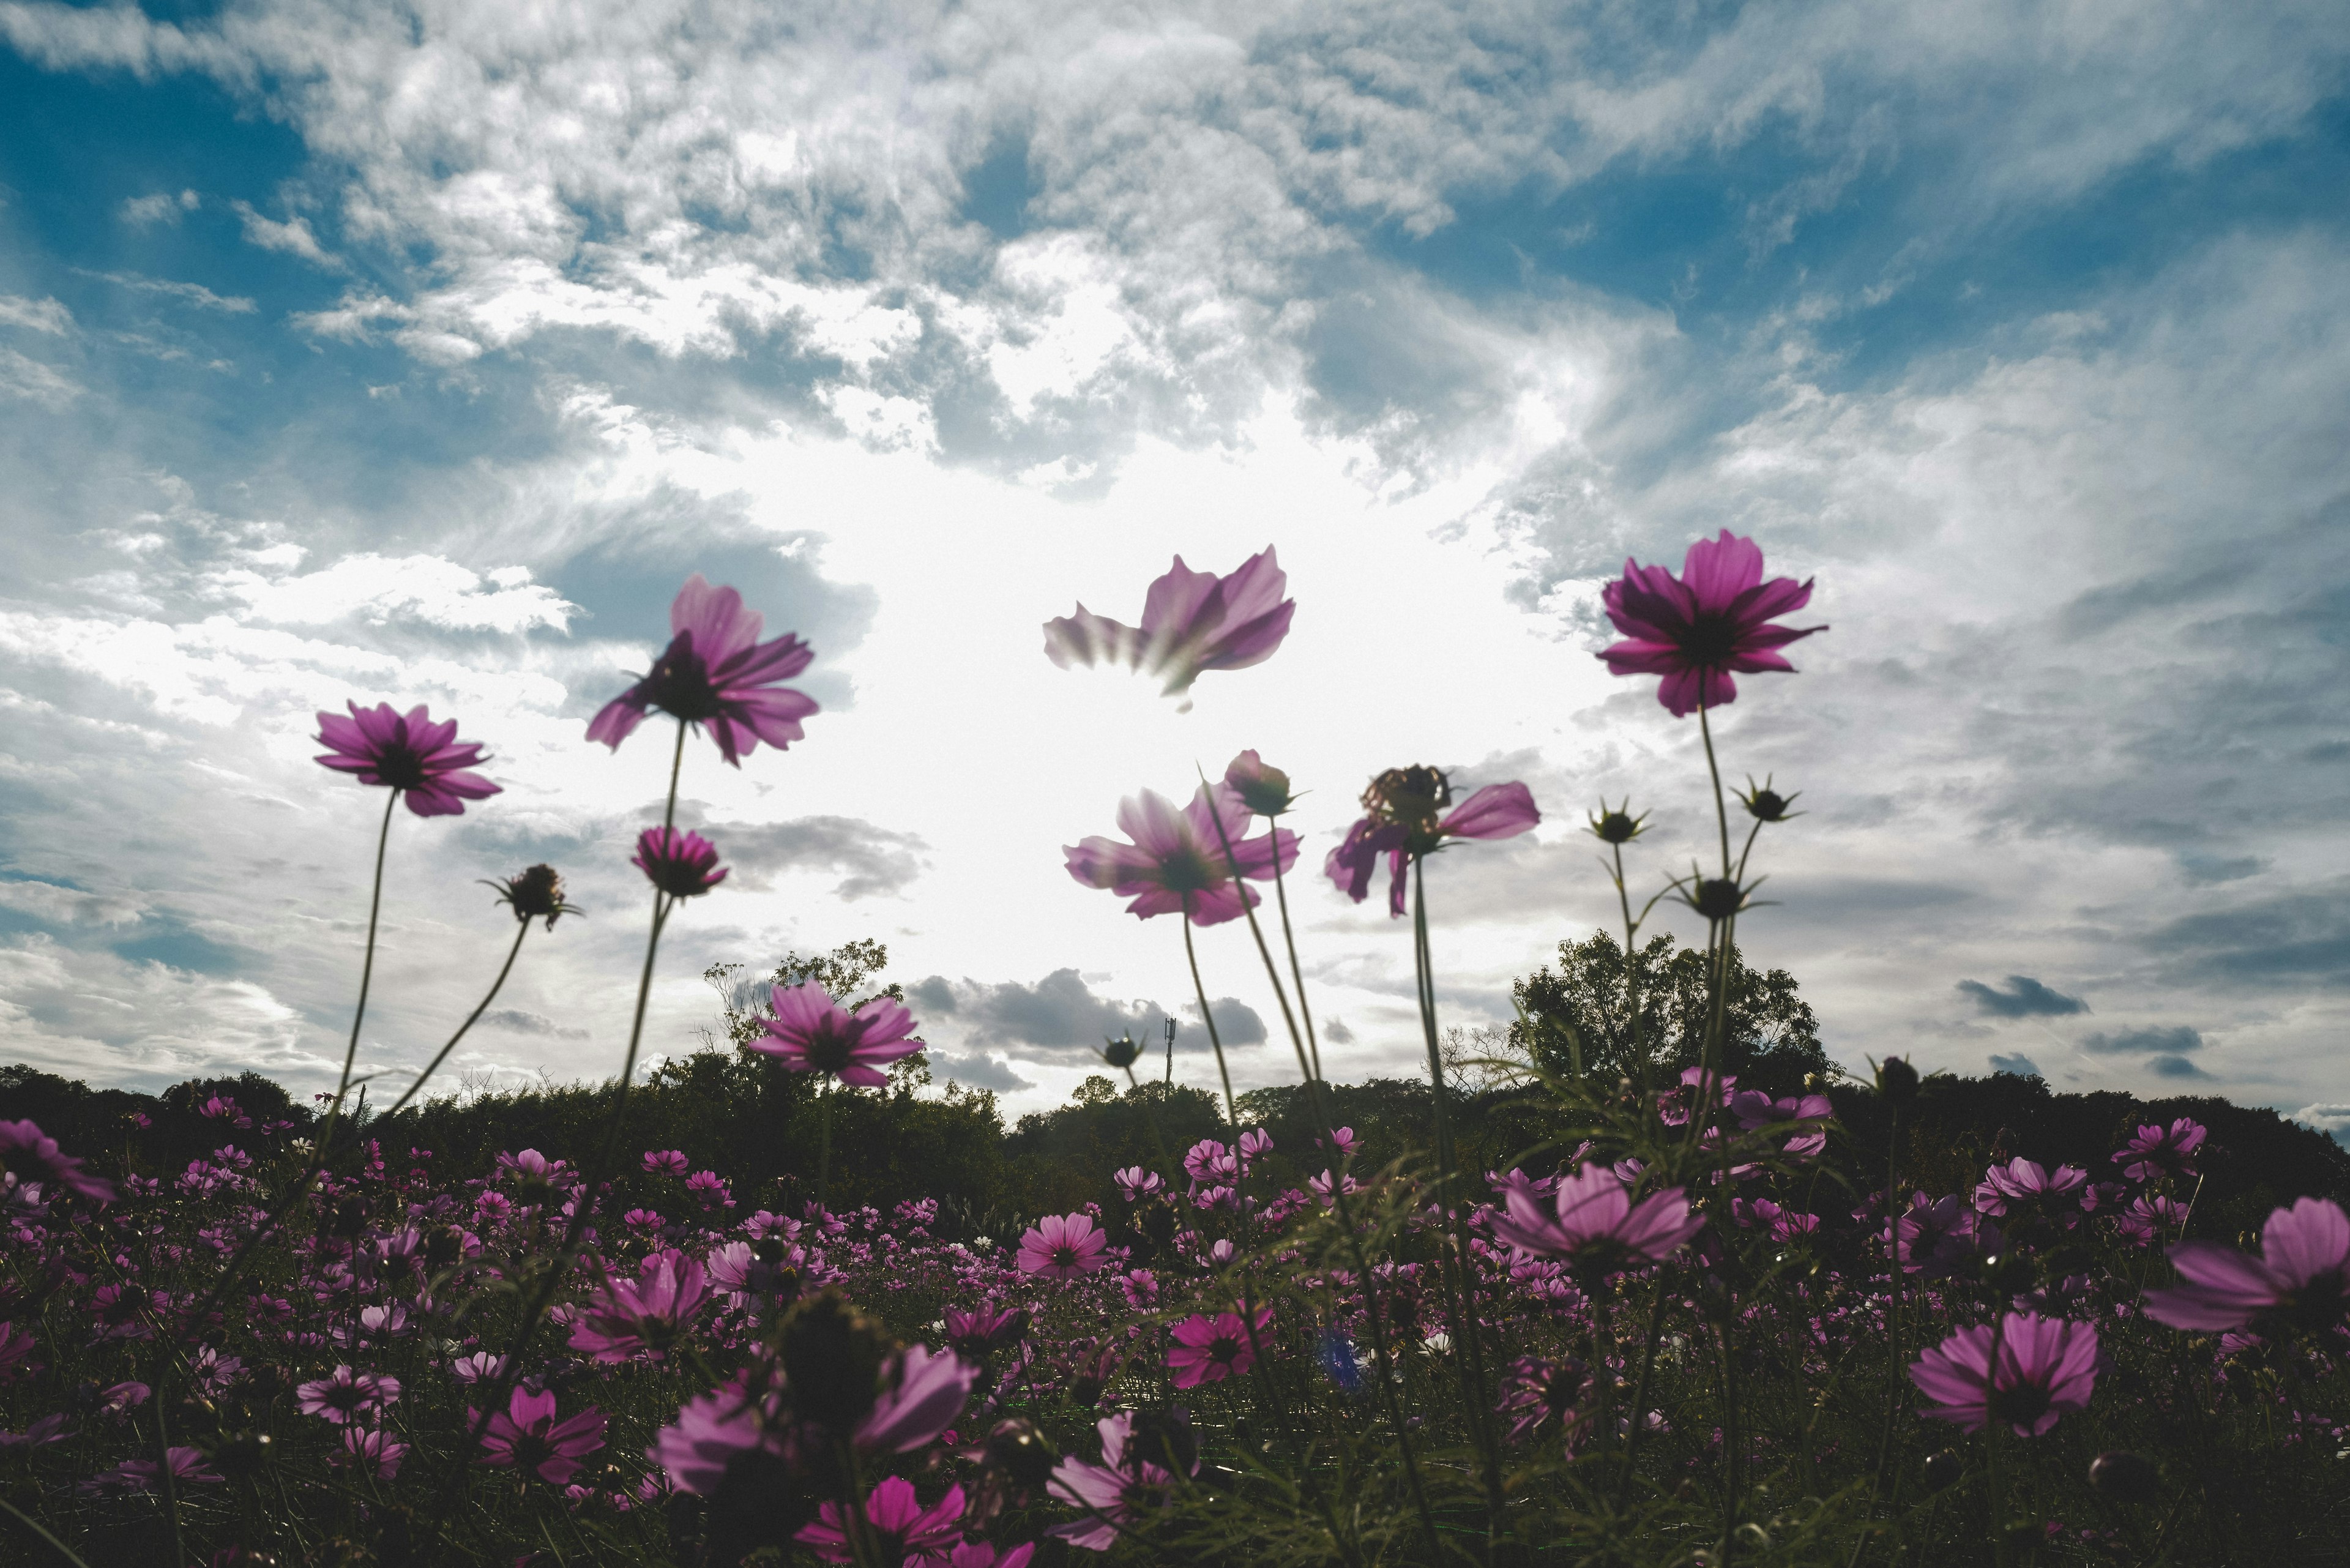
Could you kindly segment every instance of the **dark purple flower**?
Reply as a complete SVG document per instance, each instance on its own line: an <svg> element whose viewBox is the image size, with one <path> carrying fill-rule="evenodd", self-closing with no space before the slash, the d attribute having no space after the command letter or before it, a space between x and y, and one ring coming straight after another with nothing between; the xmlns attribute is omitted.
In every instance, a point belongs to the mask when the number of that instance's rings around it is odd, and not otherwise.
<svg viewBox="0 0 2350 1568"><path fill-rule="evenodd" d="M599 1362L620 1363L640 1355L660 1362L692 1328L712 1293L701 1263L674 1251L663 1250L641 1260L637 1280L608 1279L575 1321L568 1345Z"/></svg>
<svg viewBox="0 0 2350 1568"><path fill-rule="evenodd" d="M1285 579L1271 545L1227 576L1192 571L1177 556L1170 572L1150 584L1139 628L1092 613L1080 603L1074 616L1045 622L1045 653L1058 666L1123 664L1145 674L1165 677L1164 695L1183 695L1201 673L1247 668L1268 659L1287 636L1295 602L1284 597Z"/></svg>
<svg viewBox="0 0 2350 1568"><path fill-rule="evenodd" d="M484 799L502 789L469 769L484 760L479 743L455 742L457 722L431 722L426 706L421 704L401 716L387 702L367 710L348 701L349 718L321 711L317 714L321 731L315 738L331 750L315 759L326 767L355 775L360 783L404 792L408 808L417 815L462 815L465 801Z"/></svg>
<svg viewBox="0 0 2350 1568"><path fill-rule="evenodd" d="M32 1120L0 1121L0 1169L15 1182L35 1182L66 1189L100 1205L113 1201L117 1191L111 1181L86 1171L82 1159L64 1155L56 1140L47 1136Z"/></svg>
<svg viewBox="0 0 2350 1568"><path fill-rule="evenodd" d="M348 1425L381 1409L400 1399L402 1385L398 1377L388 1375L358 1374L348 1366L338 1366L328 1376L301 1385L296 1391L299 1410L304 1414L319 1416L337 1425Z"/></svg>
<svg viewBox="0 0 2350 1568"><path fill-rule="evenodd" d="M2112 1157L2115 1163L2122 1165L2124 1177L2133 1181L2148 1182L2165 1175L2194 1175L2195 1160L2208 1136L2206 1127L2185 1116L2175 1119L2168 1127L2143 1124L2126 1147Z"/></svg>
<svg viewBox="0 0 2350 1568"><path fill-rule="evenodd" d="M2256 1257L2216 1242L2182 1241L2169 1247L2168 1257L2188 1282L2175 1288L2147 1291L2146 1312L2158 1321L2181 1329L2213 1333L2259 1322L2316 1332L2341 1326L2350 1315L2350 1219L2340 1205L2324 1199L2306 1197L2271 1213Z"/></svg>
<svg viewBox="0 0 2350 1568"><path fill-rule="evenodd" d="M811 980L793 988L773 987L771 1015L763 1021L763 1035L748 1044L749 1050L778 1057L791 1071L828 1073L843 1083L871 1087L886 1086L888 1080L879 1066L920 1052L926 1044L913 1035L914 1019L903 1005L885 995L869 999L853 1013L837 1003L818 981Z"/></svg>
<svg viewBox="0 0 2350 1568"><path fill-rule="evenodd" d="M479 1462L495 1468L512 1468L535 1474L553 1486L568 1484L583 1459L603 1447L606 1418L595 1407L557 1423L555 1418L558 1402L552 1392L533 1392L519 1386L513 1389L507 1411L494 1412L481 1440L485 1453Z"/></svg>
<svg viewBox="0 0 2350 1568"><path fill-rule="evenodd" d="M671 605L672 641L636 685L601 709L588 727L588 738L617 748L653 708L707 729L727 763L739 766L740 757L764 741L780 750L804 736L801 721L819 711L812 698L776 684L800 673L813 659L813 650L792 633L762 644L763 616L744 608L737 589L712 587L698 572L688 579Z"/></svg>
<svg viewBox="0 0 2350 1568"><path fill-rule="evenodd" d="M1538 825L1541 816L1525 784L1514 782L1483 787L1451 811L1451 782L1440 769L1417 766L1387 771L1373 780L1361 799L1367 814L1354 824L1325 860L1326 875L1355 902L1364 901L1380 856L1388 858L1390 916L1399 917L1405 912L1409 861L1415 857L1438 852L1450 838L1494 840L1514 836Z"/></svg>
<svg viewBox="0 0 2350 1568"><path fill-rule="evenodd" d="M1508 1437L1511 1441L1521 1441L1554 1424L1572 1439L1582 1418L1575 1407L1588 1383L1586 1368L1579 1360L1554 1361L1521 1356L1503 1380L1498 1413L1513 1418Z"/></svg>
<svg viewBox="0 0 2350 1568"><path fill-rule="evenodd" d="M1698 709L1725 706L1737 696L1732 672L1793 671L1794 667L1776 649L1826 627L1797 628L1770 624L1773 617L1802 607L1811 598L1812 582L1783 577L1762 581L1762 554L1753 541L1723 531L1718 539L1692 543L1679 579L1663 566L1643 567L1627 558L1624 576L1607 585L1602 599L1610 619L1626 639L1599 654L1616 675L1662 674L1659 700L1678 718Z"/></svg>
<svg viewBox="0 0 2350 1568"><path fill-rule="evenodd" d="M880 1562L927 1565L943 1563L961 1539L960 1523L967 1505L962 1486L951 1486L939 1502L927 1511L920 1507L912 1483L894 1475L878 1482L865 1499L860 1536ZM853 1555L846 1531L846 1514L840 1503L827 1501L821 1507L818 1520L799 1530L795 1539L809 1546L819 1559L834 1563L862 1560Z"/></svg>
<svg viewBox="0 0 2350 1568"><path fill-rule="evenodd" d="M1923 1413L1976 1432L1994 1419L2009 1424L2018 1436L2039 1436L2051 1428L2062 1415L2085 1409L2093 1392L2098 1355L2097 1333L2092 1324L2047 1319L2033 1314L2007 1314L2000 1329L1988 1324L1962 1329L1926 1353L1910 1369L1913 1381L1936 1404ZM1995 1337L1998 1351L1996 1366L1992 1358Z"/></svg>
<svg viewBox="0 0 2350 1568"><path fill-rule="evenodd" d="M100 1474L83 1485L85 1490L119 1489L155 1491L160 1470L157 1461L148 1459L126 1459L113 1470ZM192 1447L172 1446L165 1451L174 1485L219 1483L224 1478L210 1469L201 1452Z"/></svg>
<svg viewBox="0 0 2350 1568"><path fill-rule="evenodd" d="M1260 900L1244 880L1266 880L1294 864L1299 845L1295 834L1279 829L1254 838L1244 837L1252 813L1230 786L1202 784L1191 805L1179 811L1170 801L1148 789L1120 803L1117 819L1129 844L1096 835L1065 849L1066 867L1075 880L1134 899L1127 909L1140 919L1171 912L1186 913L1195 925L1208 926L1238 918Z"/></svg>
<svg viewBox="0 0 2350 1568"><path fill-rule="evenodd" d="M1818 1123L1835 1119L1834 1105L1826 1096L1815 1094L1774 1098L1762 1092L1749 1090L1738 1092L1731 1097L1730 1107L1744 1129L1751 1131L1771 1125L1792 1122ZM1812 1158L1824 1152L1828 1139L1825 1127L1814 1125L1789 1138L1783 1146L1786 1154L1798 1158Z"/></svg>
<svg viewBox="0 0 2350 1568"><path fill-rule="evenodd" d="M949 1347L969 1362L980 1362L992 1353L1025 1338L1032 1316L1027 1311L985 1305L972 1311L950 1308L943 1313L944 1334Z"/></svg>
<svg viewBox="0 0 2350 1568"><path fill-rule="evenodd" d="M730 870L719 867L717 847L698 834L669 827L648 828L639 835L637 853L631 859L661 892L677 899L706 893L727 877Z"/></svg>
<svg viewBox="0 0 2350 1568"><path fill-rule="evenodd" d="M1175 1388L1189 1388L1247 1373L1257 1359L1248 1324L1238 1314L1227 1311L1212 1317L1197 1314L1171 1328L1173 1343L1167 1358ZM1253 1325L1259 1338L1270 1328L1274 1314L1271 1306L1258 1309Z"/></svg>

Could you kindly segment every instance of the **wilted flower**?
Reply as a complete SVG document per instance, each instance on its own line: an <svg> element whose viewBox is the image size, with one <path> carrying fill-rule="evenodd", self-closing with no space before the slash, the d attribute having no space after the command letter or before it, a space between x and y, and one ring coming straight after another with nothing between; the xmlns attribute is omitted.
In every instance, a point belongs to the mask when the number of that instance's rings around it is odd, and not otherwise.
<svg viewBox="0 0 2350 1568"><path fill-rule="evenodd" d="M1251 1343L1250 1324L1238 1314L1227 1311L1212 1317L1196 1314L1170 1330L1175 1342L1167 1357L1174 1387L1188 1388L1245 1373L1253 1366L1256 1353ZM1273 1309L1265 1306L1255 1313L1253 1328L1260 1337L1273 1323Z"/></svg>
<svg viewBox="0 0 2350 1568"><path fill-rule="evenodd" d="M879 1562L933 1564L946 1561L946 1554L959 1541L966 1501L961 1485L951 1486L939 1502L928 1510L920 1508L912 1484L893 1475L878 1482L866 1498L858 1536L868 1552L879 1552ZM852 1552L845 1528L845 1511L838 1502L823 1503L818 1520L801 1529L794 1538L812 1548L820 1559L833 1563L864 1560Z"/></svg>
<svg viewBox="0 0 2350 1568"><path fill-rule="evenodd" d="M87 1171L81 1159L65 1155L56 1140L45 1135L32 1120L0 1121L0 1168L12 1181L30 1181L64 1188L98 1204L113 1202L117 1191L113 1182Z"/></svg>
<svg viewBox="0 0 2350 1568"><path fill-rule="evenodd" d="M671 607L673 640L637 684L601 709L588 727L588 739L617 747L640 723L649 709L658 709L708 730L726 762L738 767L740 757L764 741L780 750L804 736L801 721L819 711L816 702L800 692L776 684L802 672L814 652L794 634L762 643L763 616L743 608L740 594L733 587L713 588L698 572L686 581Z"/></svg>
<svg viewBox="0 0 2350 1568"><path fill-rule="evenodd" d="M550 1391L534 1393L519 1386L513 1390L507 1411L494 1412L481 1440L485 1453L479 1463L494 1468L510 1468L535 1474L550 1484L562 1487L571 1480L583 1459L603 1448L606 1417L594 1407L557 1423L557 1397Z"/></svg>
<svg viewBox="0 0 2350 1568"><path fill-rule="evenodd" d="M2096 1376L2098 1340L2094 1325L2010 1312L1999 1328L1985 1324L1960 1330L1924 1354L1910 1368L1912 1381L1936 1404L1923 1412L1973 1433L1994 1418L2010 1426L2018 1436L2038 1436L2049 1430L2062 1416L2086 1408ZM1995 1367L1992 1357L1995 1338L1999 1353Z"/></svg>
<svg viewBox="0 0 2350 1568"><path fill-rule="evenodd" d="M421 816L463 814L465 801L484 799L502 789L469 769L484 760L479 743L455 742L457 722L431 722L426 705L419 705L402 716L387 702L367 710L348 701L349 718L322 711L317 713L321 732L315 739L331 749L315 759L326 767L353 774L363 784L387 786L404 794L409 810Z"/></svg>
<svg viewBox="0 0 2350 1568"><path fill-rule="evenodd" d="M2188 1282L2177 1287L2145 1292L2145 1308L2149 1316L2174 1327L2205 1333L2233 1329L2257 1323L2316 1333L2340 1327L2350 1315L2350 1216L2331 1199L2305 1196L2292 1206L2272 1210L2262 1231L2259 1257L2211 1241L2182 1241L2168 1248L2169 1260Z"/></svg>
<svg viewBox="0 0 2350 1568"><path fill-rule="evenodd" d="M845 1084L885 1087L889 1079L876 1067L920 1052L925 1043L912 1035L914 1022L907 1008L889 997L878 996L863 1003L853 1014L837 1003L819 982L812 980L792 988L773 987L771 1015L762 1021L763 1036L749 1043L748 1049L777 1057L792 1071L826 1073Z"/></svg>
<svg viewBox="0 0 2350 1568"><path fill-rule="evenodd" d="M677 899L706 893L728 877L729 869L718 867L719 852L710 841L696 833L668 827L644 829L638 838L638 852L631 859L661 893Z"/></svg>
<svg viewBox="0 0 2350 1568"><path fill-rule="evenodd" d="M1023 1234L1015 1261L1024 1272L1055 1280L1073 1279L1108 1266L1112 1260L1107 1255L1107 1239L1088 1216L1081 1212L1062 1216L1046 1216Z"/></svg>
<svg viewBox="0 0 2350 1568"><path fill-rule="evenodd" d="M536 864L508 878L485 882L498 891L498 901L511 907L519 921L525 923L535 918L544 918L546 929L551 930L559 915L583 913L566 900L561 877L550 865Z"/></svg>
<svg viewBox="0 0 2350 1568"><path fill-rule="evenodd" d="M1133 899L1127 909L1141 919L1170 912L1187 914L1192 923L1206 927L1237 918L1260 900L1242 879L1268 880L1295 863L1299 841L1295 834L1279 828L1254 838L1245 837L1251 813L1229 786L1202 784L1191 804L1179 811L1170 801L1149 789L1120 802L1117 823L1130 843L1095 835L1064 849L1067 869L1076 881Z"/></svg>
<svg viewBox="0 0 2350 1568"><path fill-rule="evenodd" d="M1721 707L1736 699L1733 672L1793 671L1794 667L1776 649L1825 628L1795 628L1770 623L1773 618L1808 604L1812 584L1783 577L1762 581L1762 554L1752 541L1723 531L1718 538L1691 544L1679 578L1662 566L1643 567L1627 558L1624 576L1606 586L1602 600L1610 619L1626 639L1599 654L1616 675L1662 674L1659 701L1679 718L1700 707Z"/></svg>
<svg viewBox="0 0 2350 1568"><path fill-rule="evenodd" d="M1123 665L1148 675L1164 676L1164 695L1183 695L1201 672L1245 669L1269 658L1287 635L1295 602L1284 597L1285 579L1271 545L1226 576L1192 571L1177 556L1170 572L1150 584L1139 628L1129 627L1078 606L1074 616L1045 622L1045 653L1057 666Z"/></svg>
<svg viewBox="0 0 2350 1568"><path fill-rule="evenodd" d="M1488 1225L1497 1240L1532 1253L1571 1260L1579 1267L1612 1272L1666 1260L1704 1228L1704 1217L1691 1209L1679 1188L1667 1189L1633 1204L1623 1183L1608 1169L1585 1166L1561 1181L1549 1214L1526 1191L1513 1190L1507 1195L1507 1213L1492 1215Z"/></svg>
<svg viewBox="0 0 2350 1568"><path fill-rule="evenodd" d="M1461 838L1494 840L1514 836L1538 825L1541 816L1525 784L1517 782L1484 786L1448 813L1451 796L1449 778L1432 766L1388 769L1373 780L1361 799L1366 811L1326 859L1325 869L1331 881L1357 903L1365 900L1379 857L1388 857L1390 916L1404 914L1409 860L1440 850L1449 839Z"/></svg>

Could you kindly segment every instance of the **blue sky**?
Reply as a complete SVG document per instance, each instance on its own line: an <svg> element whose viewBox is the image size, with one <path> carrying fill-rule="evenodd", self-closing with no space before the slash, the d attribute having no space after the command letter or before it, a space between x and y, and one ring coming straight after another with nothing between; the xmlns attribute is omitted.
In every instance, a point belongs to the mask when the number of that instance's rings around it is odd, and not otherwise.
<svg viewBox="0 0 2350 1568"><path fill-rule="evenodd" d="M1692 734L1595 663L1601 581L1727 525L1821 588L1799 678L1752 683L1722 726L1731 768L1797 781L1814 812L1769 846L1777 904L1749 941L1801 977L1845 1062L1897 1050L1963 1071L2029 1064L2063 1086L2210 1090L2346 1127L2350 599L2350 37L2334 7L1798 5L847 5L777 17L755 4L381 8L306 0L145 9L0 3L0 437L11 547L0 587L0 1008L15 1054L59 1070L140 1084L243 1065L317 1079L348 1015L369 805L307 763L310 711L345 697L431 702L494 746L508 793L455 824L402 824L391 867L386 990L362 1054L395 1075L466 1007L500 916L457 890L546 856L596 913L536 948L463 1062L474 1079L611 1071L637 915L624 846L661 784L653 747L588 751L584 720L647 655L677 582L702 568L817 646L810 739L734 774L701 756L685 792L744 872L679 929L655 1003L655 1048L688 1050L712 1011L699 969L872 934L928 1000L942 1066L1025 1107L1066 1093L1089 1034L1184 995L1174 938L1066 881L1058 846L1107 828L1118 797L1258 745L1311 784L1309 863L1368 773L1410 758L1534 787L1543 832L1440 867L1446 1005L1463 1026L1505 1017L1507 983L1607 912L1575 824L1602 792L1655 804L1659 877L1705 836ZM1075 601L1128 614L1171 555L1224 570L1271 541L1292 573L1300 630L1271 665L1204 681L1192 713L1044 662L1035 628ZM1359 1073L1410 1068L1408 949L1324 888L1304 904L1308 950ZM1237 940L1211 954L1212 990L1270 1015ZM1277 1054L1250 1045L1241 1076L1275 1080Z"/></svg>

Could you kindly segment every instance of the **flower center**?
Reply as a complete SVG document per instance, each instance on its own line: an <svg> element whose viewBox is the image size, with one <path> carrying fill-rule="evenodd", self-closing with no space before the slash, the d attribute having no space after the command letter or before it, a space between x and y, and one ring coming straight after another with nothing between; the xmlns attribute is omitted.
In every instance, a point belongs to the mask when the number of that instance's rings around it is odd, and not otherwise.
<svg viewBox="0 0 2350 1568"><path fill-rule="evenodd" d="M1741 626L1736 621L1718 615L1700 615L1691 621L1679 640L1680 651L1694 663L1704 667L1720 668L1735 650Z"/></svg>
<svg viewBox="0 0 2350 1568"><path fill-rule="evenodd" d="M853 1050L862 1032L840 1033L829 1019L814 1030L805 1050L813 1070L837 1075L853 1061Z"/></svg>
<svg viewBox="0 0 2350 1568"><path fill-rule="evenodd" d="M680 631L643 680L641 688L648 703L690 722L715 717L721 709L703 659L695 651L691 631Z"/></svg>
<svg viewBox="0 0 2350 1568"><path fill-rule="evenodd" d="M1987 1402L1991 1414L2000 1420L2016 1426L2030 1428L2049 1409L2052 1401L2049 1390L2041 1385L2026 1383L1994 1391Z"/></svg>
<svg viewBox="0 0 2350 1568"><path fill-rule="evenodd" d="M403 742L395 742L382 746L374 756L373 770L383 784L397 789L414 789L421 786L428 781L420 755Z"/></svg>
<svg viewBox="0 0 2350 1568"><path fill-rule="evenodd" d="M1209 1348L1211 1358L1222 1362L1228 1362L1236 1358L1242 1348L1240 1341L1229 1335L1219 1335L1211 1342Z"/></svg>

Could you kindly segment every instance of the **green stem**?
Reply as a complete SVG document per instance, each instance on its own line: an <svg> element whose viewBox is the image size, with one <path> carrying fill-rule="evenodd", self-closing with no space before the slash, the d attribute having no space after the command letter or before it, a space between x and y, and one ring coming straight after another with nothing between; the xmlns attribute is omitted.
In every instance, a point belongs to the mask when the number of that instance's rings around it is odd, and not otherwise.
<svg viewBox="0 0 2350 1568"><path fill-rule="evenodd" d="M1698 710L1704 747L1711 779L1719 825L1723 877L1730 878L1733 874L1729 845L1725 795L1711 734L1707 706L1700 701Z"/></svg>
<svg viewBox="0 0 2350 1568"><path fill-rule="evenodd" d="M820 1114L820 1152L817 1207L820 1212L828 1212L828 1179L832 1106L832 1094L820 1077L816 1085Z"/></svg>
<svg viewBox="0 0 2350 1568"><path fill-rule="evenodd" d="M529 926L528 919L517 920L517 931L503 964L487 993L392 1106L381 1115L385 1117L394 1116L420 1092L449 1054L479 1019L497 995L511 971Z"/></svg>
<svg viewBox="0 0 2350 1568"><path fill-rule="evenodd" d="M1235 1101L1225 1056L1204 989L1197 961L1187 894L1183 912L1183 935L1187 957L1198 1002L1214 1053L1226 1101L1229 1124L1236 1135L1239 1128Z"/></svg>
<svg viewBox="0 0 2350 1568"><path fill-rule="evenodd" d="M18 1509L4 1498L0 1498L0 1507L44 1541L75 1568L90 1568L85 1560L68 1547L38 1521Z"/></svg>

